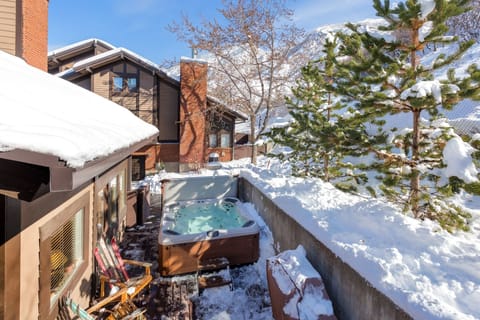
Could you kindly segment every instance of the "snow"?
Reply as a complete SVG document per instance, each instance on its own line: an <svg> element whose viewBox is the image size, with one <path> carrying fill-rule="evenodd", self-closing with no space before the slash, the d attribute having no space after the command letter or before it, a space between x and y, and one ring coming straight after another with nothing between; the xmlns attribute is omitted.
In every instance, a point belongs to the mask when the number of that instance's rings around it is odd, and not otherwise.
<svg viewBox="0 0 480 320"><path fill-rule="evenodd" d="M136 60L141 62L146 65L150 66L156 70L161 71L160 66L153 62L125 48L119 47L91 57L81 60L75 63L72 67L73 70L79 70L85 68L91 64L97 61L101 61L120 54L124 54L129 56Z"/></svg>
<svg viewBox="0 0 480 320"><path fill-rule="evenodd" d="M426 21L419 30L419 41L422 42L423 42L428 35L432 32L433 28L433 22L431 21Z"/></svg>
<svg viewBox="0 0 480 320"><path fill-rule="evenodd" d="M67 163L68 167L77 168L84 166L86 162L107 156L114 152L156 135L158 131L155 127L148 124L138 118L128 110L114 103L76 85L51 75L28 65L21 59L0 51L0 71L2 75L0 97L0 152L16 149L21 149L56 156Z"/></svg>
<svg viewBox="0 0 480 320"><path fill-rule="evenodd" d="M456 176L468 183L478 182L477 176L478 172L475 166L471 157L471 153L475 150L471 146L463 141L460 137L456 136L448 141L443 151L444 162L447 166L444 172L447 177Z"/></svg>
<svg viewBox="0 0 480 320"><path fill-rule="evenodd" d="M432 81L421 81L417 83L411 87L402 92L400 97L403 101L410 97L417 98L424 98L428 96L433 96L436 103L442 103L441 96L441 84L437 79Z"/></svg>
<svg viewBox="0 0 480 320"><path fill-rule="evenodd" d="M342 259L356 270L374 287L384 293L415 319L480 319L480 197L461 193L454 197L454 202L472 213L469 232L448 233L430 220L417 220L403 214L400 209L381 200L347 194L318 179L291 177L289 167L260 156L258 166L251 165L245 160L222 164L222 170L201 170L202 175L239 174L252 183ZM107 155L117 149L154 134L155 130L130 115L121 108L62 80L47 75L0 51L0 70L4 76L0 96L0 151L18 148L57 155L72 166L81 166L87 161ZM204 291L201 307L210 311L208 319L238 319L247 311L254 312L250 319L270 319L265 310L257 311L247 304L249 293L238 288L232 292L227 287ZM457 175L469 182L476 181L477 173L469 156L471 150L456 136L448 142L444 152L447 176ZM261 254L259 261L237 276L245 287L253 288L256 283L265 284L265 261L276 254L271 234L257 213L256 220L262 229L260 238ZM424 81L403 92L401 98L433 96L441 104L441 87L439 81ZM452 123L455 119L463 123L467 120L479 127L480 113L478 103L471 102L462 115L446 114ZM469 64L479 61L480 45L476 44L466 53L465 58L453 63L458 75L463 76ZM424 18L434 10L435 0L422 0L421 14ZM152 193L160 193L160 175L148 177ZM451 48L440 48L435 52L422 58L422 62L432 61L441 53L451 53ZM412 120L406 117L394 125L400 129ZM445 68L436 72L435 76L446 77ZM308 298L304 299L305 307L314 307ZM422 32L423 38L429 34L428 24ZM254 206L248 205L250 212L254 214ZM13 104L16 108L3 108Z"/></svg>
<svg viewBox="0 0 480 320"><path fill-rule="evenodd" d="M259 260L252 265L239 268L231 269L232 276L234 282L233 291L227 286L204 290L200 297L196 301L196 310L203 315L202 319L217 320L238 320L243 319L268 320L272 319L266 279L266 259L275 254L272 235L262 218L258 214L252 204L248 203L244 205L250 215L260 227L260 253ZM202 173L207 175L218 173L215 171L209 170ZM223 172L220 174L227 174L229 170Z"/></svg>
<svg viewBox="0 0 480 320"><path fill-rule="evenodd" d="M49 51L48 53L48 57L58 55L76 48L81 47L88 44L99 43L108 48L113 49L116 47L105 41L98 39L94 38L90 38L92 39L88 39L77 42L54 50Z"/></svg>
<svg viewBox="0 0 480 320"><path fill-rule="evenodd" d="M179 59L182 61L187 62L193 62L205 64L208 64L208 61L205 59L198 58L194 58L183 56Z"/></svg>
<svg viewBox="0 0 480 320"><path fill-rule="evenodd" d="M418 0L418 2L421 6L421 18L425 19L435 8L435 0Z"/></svg>
<svg viewBox="0 0 480 320"><path fill-rule="evenodd" d="M241 171L241 175L253 183L270 198L347 263L365 277L374 287L383 292L415 319L474 319L480 317L480 311L475 303L480 297L480 221L479 200L475 197L459 197L456 202L460 205L466 204L475 211L471 226L471 232L451 234L441 229L433 222L416 220L404 215L400 210L380 200L350 195L337 190L331 185L316 179L304 179L291 177L286 174L285 168L274 165L269 168L258 166Z"/></svg>
<svg viewBox="0 0 480 320"><path fill-rule="evenodd" d="M385 294L415 319L480 319L480 311L478 304L480 297L480 197L463 194L456 195L453 200L457 205L471 210L470 232L447 233L431 220L417 220L403 214L400 208L395 207L380 199L374 199L367 196L357 196L341 192L330 184L314 178L305 179L290 176L290 168L271 159L260 157L256 166L249 164L248 158L224 164L222 170L204 170L197 174L208 175L229 174L238 174L255 185L281 208L336 254L341 259L355 269L373 286ZM213 319L237 319L229 314L227 303L216 296L209 301L224 314ZM264 261L258 261L257 266L265 266ZM458 151L462 150L460 145L452 149ZM272 252L261 256L274 256ZM262 315L252 319L265 319ZM244 281L259 281L254 279Z"/></svg>
<svg viewBox="0 0 480 320"><path fill-rule="evenodd" d="M277 255L274 260L279 262L282 270L288 274L288 279L284 274L279 272L280 268L272 267L272 275L282 292L287 295L292 292L295 287L302 291L302 297L294 295L284 309L287 314L292 315L296 315L299 311L302 319L317 319L322 315L333 315L333 307L331 301L323 298L322 290L323 286L319 288L320 282L315 285L310 281L313 279L321 279L321 277L306 258L306 250L300 245L294 250L286 250Z"/></svg>

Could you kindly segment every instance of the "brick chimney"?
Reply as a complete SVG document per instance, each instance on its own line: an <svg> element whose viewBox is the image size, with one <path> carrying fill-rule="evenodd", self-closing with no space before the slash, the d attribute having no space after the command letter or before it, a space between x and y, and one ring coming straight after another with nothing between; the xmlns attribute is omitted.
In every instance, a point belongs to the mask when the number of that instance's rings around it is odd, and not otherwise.
<svg viewBox="0 0 480 320"><path fill-rule="evenodd" d="M186 58L182 58L180 64L180 135L179 158L179 170L182 172L197 169L203 166L205 155L205 137L206 123L207 91L207 78L208 64L204 61Z"/></svg>
<svg viewBox="0 0 480 320"><path fill-rule="evenodd" d="M0 12L4 13L0 20L0 24L4 25L4 30L0 34L0 49L24 59L29 64L47 72L48 36L48 0L4 0L0 2Z"/></svg>

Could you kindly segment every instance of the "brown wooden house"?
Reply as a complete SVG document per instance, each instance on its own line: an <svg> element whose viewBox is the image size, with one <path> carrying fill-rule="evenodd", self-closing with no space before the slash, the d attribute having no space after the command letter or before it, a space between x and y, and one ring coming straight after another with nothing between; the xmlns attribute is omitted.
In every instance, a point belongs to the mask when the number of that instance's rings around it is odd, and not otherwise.
<svg viewBox="0 0 480 320"><path fill-rule="evenodd" d="M156 143L144 148L134 155L138 158L145 158L145 170L150 171L161 165L170 171L186 171L200 168L207 162L210 153L215 152L220 155L220 161L231 161L234 157L234 139L235 121L246 120L243 116L226 107L219 101L207 95L207 62L182 57L180 65L180 79L170 76L154 63L124 48L116 48L106 42L96 39L90 39L50 52L48 58L49 72L109 99L123 106L145 121L156 126L159 130L159 135Z"/></svg>
<svg viewBox="0 0 480 320"><path fill-rule="evenodd" d="M129 164L132 153L156 140L158 131L155 127L139 119L120 106L59 78L28 65L22 60L0 50L0 73L9 79L0 89L0 198L0 319L55 319L58 311L58 302L67 292L71 292L72 298L84 307L88 306L92 288L91 277L94 270L94 261L92 249L96 241L96 225L100 225L106 234L121 237L126 223L127 203L127 194L130 184Z"/></svg>

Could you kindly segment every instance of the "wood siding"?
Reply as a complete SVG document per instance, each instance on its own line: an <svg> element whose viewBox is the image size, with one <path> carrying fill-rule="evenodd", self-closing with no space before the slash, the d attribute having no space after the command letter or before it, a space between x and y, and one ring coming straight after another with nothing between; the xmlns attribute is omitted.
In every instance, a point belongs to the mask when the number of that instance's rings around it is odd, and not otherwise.
<svg viewBox="0 0 480 320"><path fill-rule="evenodd" d="M160 133L159 138L160 141L178 141L179 137L178 138L179 131L178 127L179 113L179 89L172 86L164 82L160 81L159 84L159 102L159 125L158 125Z"/></svg>
<svg viewBox="0 0 480 320"><path fill-rule="evenodd" d="M140 71L139 82L139 112L138 116L143 120L153 125L157 126L156 115L156 109L154 106L154 98L155 92L154 81L154 77L151 72Z"/></svg>
<svg viewBox="0 0 480 320"><path fill-rule="evenodd" d="M96 46L95 47L95 55L97 55L105 52L111 50L110 48L107 48L102 45L101 44L97 42Z"/></svg>
<svg viewBox="0 0 480 320"><path fill-rule="evenodd" d="M89 76L87 77L82 79L78 79L72 82L83 88L89 90L91 90L91 77Z"/></svg>
<svg viewBox="0 0 480 320"><path fill-rule="evenodd" d="M111 99L114 102L126 108L131 111L136 115L138 116L137 103L137 97L125 96L112 96Z"/></svg>
<svg viewBox="0 0 480 320"><path fill-rule="evenodd" d="M0 2L0 49L8 53L15 55L16 53L16 0L4 0Z"/></svg>
<svg viewBox="0 0 480 320"><path fill-rule="evenodd" d="M105 98L110 99L110 73L109 69L101 69L103 70L96 71L93 75L93 83L91 84L92 90L92 91Z"/></svg>
<svg viewBox="0 0 480 320"><path fill-rule="evenodd" d="M94 56L94 51L92 47L91 49L86 52L80 53L68 58L66 58L60 61L58 66L59 72L61 72L71 68L76 62Z"/></svg>

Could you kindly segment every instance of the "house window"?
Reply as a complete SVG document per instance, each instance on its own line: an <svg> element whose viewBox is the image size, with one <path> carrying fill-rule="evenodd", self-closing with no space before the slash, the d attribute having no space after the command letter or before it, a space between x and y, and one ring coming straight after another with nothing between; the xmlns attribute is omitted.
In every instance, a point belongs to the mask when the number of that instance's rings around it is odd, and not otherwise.
<svg viewBox="0 0 480 320"><path fill-rule="evenodd" d="M51 301L57 300L58 295L69 281L77 268L84 259L83 254L83 233L84 209L82 208L70 219L68 220L53 233L50 239L50 279Z"/></svg>
<svg viewBox="0 0 480 320"><path fill-rule="evenodd" d="M213 133L209 135L209 146L212 148L214 148L218 146L217 138L217 134L215 133Z"/></svg>
<svg viewBox="0 0 480 320"><path fill-rule="evenodd" d="M91 215L91 189L85 189L82 195L69 200L56 210L51 212L52 218L40 228L39 273L39 319L54 319L58 312L58 299L79 284L81 278L88 266L89 256L89 235Z"/></svg>
<svg viewBox="0 0 480 320"><path fill-rule="evenodd" d="M231 145L231 137L230 133L222 133L221 136L221 145L219 145L223 148L229 148Z"/></svg>
<svg viewBox="0 0 480 320"><path fill-rule="evenodd" d="M123 77L113 77L113 91L116 92L122 92L123 90Z"/></svg>
<svg viewBox="0 0 480 320"><path fill-rule="evenodd" d="M212 148L218 148L216 147L225 148L230 148L231 146L231 133L219 132L217 133L210 133L209 136L209 147Z"/></svg>
<svg viewBox="0 0 480 320"><path fill-rule="evenodd" d="M137 82L137 78L135 77L129 77L131 78L126 78L126 83L128 91L129 92L136 92L138 91Z"/></svg>
<svg viewBox="0 0 480 320"><path fill-rule="evenodd" d="M99 182L98 187L99 191L97 193L97 223L102 227L102 231L109 239L113 236L118 238L122 228L123 217L126 212L126 174L127 170L123 167L122 170L116 170L115 175L114 173L105 175Z"/></svg>
<svg viewBox="0 0 480 320"><path fill-rule="evenodd" d="M138 92L138 84L137 77L133 75L121 76L117 75L112 77L112 92L115 93L134 93Z"/></svg>

